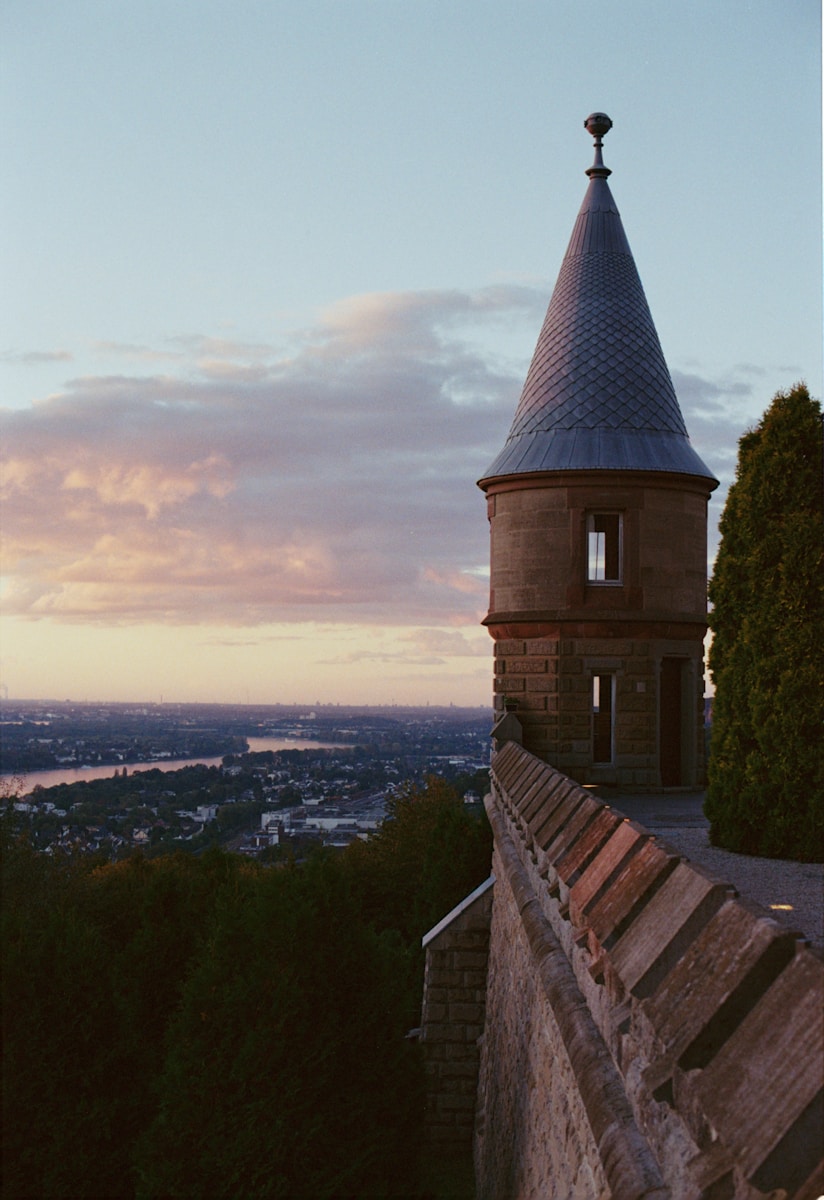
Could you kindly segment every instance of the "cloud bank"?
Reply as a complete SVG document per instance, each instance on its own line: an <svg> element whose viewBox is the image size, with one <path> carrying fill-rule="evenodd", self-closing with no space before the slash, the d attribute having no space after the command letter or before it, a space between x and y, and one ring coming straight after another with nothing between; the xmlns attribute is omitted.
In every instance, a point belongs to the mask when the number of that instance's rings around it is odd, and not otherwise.
<svg viewBox="0 0 824 1200"><path fill-rule="evenodd" d="M481 494L473 486L507 429L521 382L514 370L475 350L460 332L467 322L506 319L538 303L530 289L492 288L473 295L461 292L360 296L334 305L314 327L298 333L288 355L263 345L200 337L178 338L159 348L108 344L105 350L149 367L149 373L75 378L57 395L6 415L3 497L7 613L85 622L147 621L248 625L312 619L404 623L474 622L485 601L486 524Z"/></svg>
<svg viewBox="0 0 824 1200"><path fill-rule="evenodd" d="M449 291L357 296L330 307L313 327L297 333L287 348L201 336L177 337L157 347L106 343L101 349L129 364L133 372L71 379L58 394L6 414L3 474L5 609L9 615L89 623L161 622L244 626L314 620L417 626L474 624L485 609L488 544L483 498L474 485L507 436L526 366L477 348L485 328L527 321L538 333L547 295L527 287L492 287L475 292ZM734 408L750 394L749 383L720 384L682 374L675 380L695 446L721 478L730 478L741 425ZM425 656L461 652L457 642L418 647Z"/></svg>

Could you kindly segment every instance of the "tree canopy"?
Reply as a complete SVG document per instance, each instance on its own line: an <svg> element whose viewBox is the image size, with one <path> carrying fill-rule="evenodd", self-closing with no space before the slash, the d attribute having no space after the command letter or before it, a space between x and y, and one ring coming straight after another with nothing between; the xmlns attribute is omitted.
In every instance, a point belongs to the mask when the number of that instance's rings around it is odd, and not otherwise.
<svg viewBox="0 0 824 1200"><path fill-rule="evenodd" d="M424 1074L418 1045L406 1035L419 1022L422 976L421 935L487 875L491 856L489 828L440 780L426 788L407 788L374 838L338 853L320 849L304 863L270 867L212 848L201 854L106 862L91 856L41 854L0 819L3 859L0 994L2 1012L3 1192L4 1197L251 1197L416 1196L424 1191L418 1180Z"/></svg>
<svg viewBox="0 0 824 1200"><path fill-rule="evenodd" d="M777 394L758 425L740 439L736 479L730 489L720 526L721 541L710 587L712 641L709 663L715 689L706 809L713 843L739 852L819 862L824 854L824 503L822 408L802 384L789 391Z"/></svg>

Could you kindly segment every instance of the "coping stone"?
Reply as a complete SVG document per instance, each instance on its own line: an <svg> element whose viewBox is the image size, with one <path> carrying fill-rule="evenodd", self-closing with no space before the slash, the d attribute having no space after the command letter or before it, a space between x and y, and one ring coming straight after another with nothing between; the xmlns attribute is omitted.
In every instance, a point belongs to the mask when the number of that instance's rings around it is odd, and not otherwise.
<svg viewBox="0 0 824 1200"><path fill-rule="evenodd" d="M570 912L574 923L580 926L586 909L607 885L611 891L617 884L616 873L625 863L628 856L635 857L642 846L650 840L649 832L627 819L623 819L602 848L582 873L570 890ZM617 878L623 878L624 872Z"/></svg>
<svg viewBox="0 0 824 1200"><path fill-rule="evenodd" d="M655 1030L664 1053L678 1062L683 1071L706 1066L775 979L794 957L797 945L797 935L744 901L731 899L716 912L653 996L643 1002L645 1014Z"/></svg>
<svg viewBox="0 0 824 1200"><path fill-rule="evenodd" d="M763 1191L783 1186L791 1196L815 1170L821 1156L821 1126L808 1130L811 1115L814 1121L822 1092L824 1068L824 1031L821 956L806 947L801 949L696 1079L695 1091L707 1116L743 1168L745 1176Z"/></svg>
<svg viewBox="0 0 824 1200"><path fill-rule="evenodd" d="M626 988L640 998L650 995L657 989L663 978L676 964L711 917L730 896L733 890L726 884L716 880L691 863L680 862L615 944L609 955L612 965Z"/></svg>
<svg viewBox="0 0 824 1200"><path fill-rule="evenodd" d="M559 789L558 802L544 817L540 824L536 819L530 827L536 843L554 863L556 857L554 843L559 834L563 837L568 822L584 803L583 812L588 820L600 806L576 785L572 785L565 789Z"/></svg>
<svg viewBox="0 0 824 1200"><path fill-rule="evenodd" d="M577 839L566 848L562 854L555 859L555 865L559 875L565 883L571 885L579 873L583 871L590 861L600 850L604 844L621 824L624 818L590 798L589 802L596 805L599 810Z"/></svg>

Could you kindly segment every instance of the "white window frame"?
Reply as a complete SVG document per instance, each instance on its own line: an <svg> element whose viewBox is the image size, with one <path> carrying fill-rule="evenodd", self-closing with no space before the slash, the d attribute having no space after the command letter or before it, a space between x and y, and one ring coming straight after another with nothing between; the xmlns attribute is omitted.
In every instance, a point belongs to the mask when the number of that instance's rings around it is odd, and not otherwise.
<svg viewBox="0 0 824 1200"><path fill-rule="evenodd" d="M600 510L588 513L586 525L586 562L587 584L597 586L621 586L623 582L623 514L615 511ZM617 546L610 547L607 540L610 536L610 530L596 528L597 525L605 526L607 518L615 522L615 529L611 534L617 541ZM614 556L617 561L617 573L613 576L606 578L609 560Z"/></svg>

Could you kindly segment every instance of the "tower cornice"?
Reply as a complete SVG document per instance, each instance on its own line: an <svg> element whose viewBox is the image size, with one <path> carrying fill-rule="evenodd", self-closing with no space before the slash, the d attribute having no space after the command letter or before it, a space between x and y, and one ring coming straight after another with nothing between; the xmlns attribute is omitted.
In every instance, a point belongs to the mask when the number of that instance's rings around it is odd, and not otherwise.
<svg viewBox="0 0 824 1200"><path fill-rule="evenodd" d="M695 491L709 496L718 485L718 481L706 475L659 471L597 469L544 470L520 474L516 473L481 479L478 486L490 496L506 492L547 488L575 487L580 488L589 486L600 487L653 488L659 490Z"/></svg>

